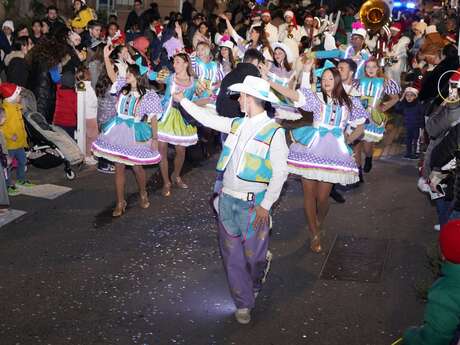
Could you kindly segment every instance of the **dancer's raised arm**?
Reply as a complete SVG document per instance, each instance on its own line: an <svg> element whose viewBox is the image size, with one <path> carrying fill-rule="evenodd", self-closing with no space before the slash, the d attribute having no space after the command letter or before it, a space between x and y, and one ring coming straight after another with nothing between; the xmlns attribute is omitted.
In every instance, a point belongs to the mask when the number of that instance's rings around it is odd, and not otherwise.
<svg viewBox="0 0 460 345"><path fill-rule="evenodd" d="M187 112L191 116L205 126L213 129L217 131L225 133L229 133L231 129L232 123L234 119L220 116L217 115L217 113L213 113L210 109L196 105L195 103L185 98L183 92L174 93L173 97L174 101L178 102Z"/></svg>

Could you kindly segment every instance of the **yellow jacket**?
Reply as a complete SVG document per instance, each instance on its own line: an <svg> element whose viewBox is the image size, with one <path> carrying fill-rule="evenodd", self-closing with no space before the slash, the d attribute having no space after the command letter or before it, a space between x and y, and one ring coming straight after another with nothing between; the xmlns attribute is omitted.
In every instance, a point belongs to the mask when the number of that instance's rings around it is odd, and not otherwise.
<svg viewBox="0 0 460 345"><path fill-rule="evenodd" d="M85 29L87 26L88 22L92 20L96 20L97 18L93 9L87 7L84 9L79 11L76 15L71 21L71 24L72 28L76 28Z"/></svg>
<svg viewBox="0 0 460 345"><path fill-rule="evenodd" d="M4 136L6 141L7 149L10 150L18 149L27 147L27 135L25 129L24 121L22 115L22 108L21 104L17 103L10 103L3 100L2 105L4 109L6 119L3 125L0 126L0 130Z"/></svg>

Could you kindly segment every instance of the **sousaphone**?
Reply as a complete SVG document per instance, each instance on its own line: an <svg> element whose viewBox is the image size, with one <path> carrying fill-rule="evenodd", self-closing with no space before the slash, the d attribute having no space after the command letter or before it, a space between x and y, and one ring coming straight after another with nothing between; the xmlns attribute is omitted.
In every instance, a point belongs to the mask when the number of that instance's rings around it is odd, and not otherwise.
<svg viewBox="0 0 460 345"><path fill-rule="evenodd" d="M389 22L391 14L391 9L388 3L382 0L367 0L361 7L359 13L360 20L369 31L378 32L383 26Z"/></svg>

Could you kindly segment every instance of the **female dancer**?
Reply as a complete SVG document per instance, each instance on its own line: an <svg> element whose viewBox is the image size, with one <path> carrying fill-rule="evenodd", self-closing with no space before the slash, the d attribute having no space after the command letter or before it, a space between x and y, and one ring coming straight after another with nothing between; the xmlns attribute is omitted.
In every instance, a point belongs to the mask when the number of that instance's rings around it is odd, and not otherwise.
<svg viewBox="0 0 460 345"><path fill-rule="evenodd" d="M185 157L186 147L196 144L198 140L197 129L194 125L188 122L182 115L179 106L174 102L172 97L174 93L182 92L187 99L192 100L194 97L197 83L194 77L189 56L185 53L179 53L174 56L173 61L174 73L166 77L164 81L166 85L165 95L162 100L162 104L164 111L158 125L158 132L159 148L161 156L166 158L161 160L160 167L163 183L162 195L166 197L171 196L171 183L169 176L167 154L168 144L174 145L176 153L174 160L174 169L171 178L173 184L182 189L187 189L188 187L182 180L180 176ZM162 81L156 73L151 73L149 77L152 80Z"/></svg>
<svg viewBox="0 0 460 345"><path fill-rule="evenodd" d="M250 38L249 42L247 42L240 36L238 34L231 24L227 17L224 15L220 15L221 18L225 20L228 29L232 37L235 41L240 51L240 58L242 58L247 49L256 49L260 51L264 56L267 61L273 61L273 51L271 46L266 36L265 30L261 25L257 26L253 26L249 32Z"/></svg>
<svg viewBox="0 0 460 345"><path fill-rule="evenodd" d="M267 76L269 80L280 85L291 89L295 89L296 83L296 73L292 66L293 56L291 49L286 44L277 42L272 45L274 52L273 54L274 60L271 64ZM278 93L274 92L281 101L279 104L273 104L273 106L276 111L276 118L295 119L301 116L291 100Z"/></svg>
<svg viewBox="0 0 460 345"><path fill-rule="evenodd" d="M357 78L362 77L364 73L364 69L363 67L365 63L371 56L369 52L365 46L365 41L367 37L367 32L365 26L360 22L356 22L351 26L353 27L351 39L351 44L347 47L345 51L338 49L331 50L317 51L313 52L314 56L318 59L325 59L334 58L347 59L349 58L355 61L357 65L357 70L355 74Z"/></svg>
<svg viewBox="0 0 460 345"><path fill-rule="evenodd" d="M360 88L361 98L363 105L367 110L370 115L369 120L364 129L364 136L363 141L354 146L356 160L359 168L361 168L361 155L363 148L366 156L363 171L367 173L372 169L372 159L374 143L381 141L385 130L386 118L385 112L394 106L399 101L399 94L401 90L398 83L391 79L385 79L383 72L378 64L378 60L374 58L370 58L365 64L364 71L365 77L360 79ZM388 100L384 102L379 101L386 95Z"/></svg>
<svg viewBox="0 0 460 345"><path fill-rule="evenodd" d="M295 72L292 67L293 60L293 56L291 51L289 47L282 43L274 43L273 46L274 53L273 55L274 59L272 63L268 74L268 78L277 83L283 86L288 87L292 89L295 87Z"/></svg>
<svg viewBox="0 0 460 345"><path fill-rule="evenodd" d="M224 75L226 75L232 70L236 67L236 62L233 55L233 51L234 43L229 40L225 40L227 41L221 41L220 45L219 46L219 51L217 55L217 61L221 64Z"/></svg>
<svg viewBox="0 0 460 345"><path fill-rule="evenodd" d="M289 172L301 176L304 194L304 207L312 237L310 247L313 252L318 253L322 251L320 228L326 218L329 208L329 197L333 184L338 183L346 185L358 181L358 169L352 156L352 152L348 145L362 135L364 122L369 117L357 98L350 99L343 88L339 71L335 68L328 68L323 71L321 78L321 91L317 93L306 88L297 91L286 88L270 81L271 87L293 101L305 111L313 112L313 125L295 129L291 133L295 143L291 144L288 160ZM304 67L304 72L310 75L313 63L313 59L308 59ZM349 134L344 133L344 129L349 125L354 126L355 130Z"/></svg>
<svg viewBox="0 0 460 345"><path fill-rule="evenodd" d="M125 173L125 165L133 166L140 193L140 206L147 209L150 205L146 189L146 175L142 165L157 164L161 158L158 149L157 118L162 112L160 99L155 92L147 89L148 81L145 75L141 75L138 65L129 65L125 78L118 78L115 84L116 91L119 95L117 107L117 116L103 125L103 132L93 144L92 149L95 156L104 158L115 163L115 183L117 199L117 203L112 215L116 217L121 216L125 211L127 204L124 197ZM113 48L107 45L104 50L104 59L108 75L113 79L116 74L110 59Z"/></svg>

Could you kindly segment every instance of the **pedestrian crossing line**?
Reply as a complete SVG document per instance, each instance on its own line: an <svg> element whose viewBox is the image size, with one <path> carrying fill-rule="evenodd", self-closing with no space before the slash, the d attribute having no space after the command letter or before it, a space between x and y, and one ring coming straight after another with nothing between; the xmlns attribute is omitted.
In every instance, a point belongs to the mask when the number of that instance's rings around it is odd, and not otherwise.
<svg viewBox="0 0 460 345"><path fill-rule="evenodd" d="M26 214L27 212L25 211L13 209L10 209L3 213L0 213L0 228L12 222Z"/></svg>
<svg viewBox="0 0 460 345"><path fill-rule="evenodd" d="M30 187L26 187L18 185L17 187L20 192L20 195L24 195L52 200L72 190L72 188L68 187L51 184L41 184L43 185L38 185Z"/></svg>

